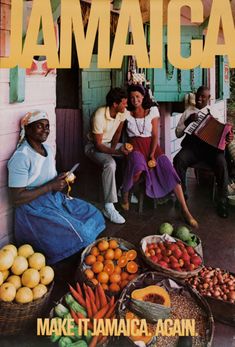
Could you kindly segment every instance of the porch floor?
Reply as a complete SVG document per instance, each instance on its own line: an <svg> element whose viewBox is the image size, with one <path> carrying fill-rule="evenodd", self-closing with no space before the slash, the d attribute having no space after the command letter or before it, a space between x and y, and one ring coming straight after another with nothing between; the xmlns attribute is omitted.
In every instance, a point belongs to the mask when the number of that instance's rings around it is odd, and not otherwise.
<svg viewBox="0 0 235 347"><path fill-rule="evenodd" d="M189 187L189 195L188 204L195 217L199 220L200 226L197 232L203 243L204 260L205 264L235 272L235 207L230 207L230 215L228 219L221 219L216 215L212 201L212 193L210 185L206 183L199 186L193 176L188 179ZM116 225L107 221L107 229L99 236L112 236L119 237L131 242L137 246L139 242L144 236L157 233L158 228L161 223L167 221L173 223L174 225L183 224L181 219L179 210L175 208L175 204L171 201L163 205L159 205L154 211L151 201L145 201L143 214L139 215L136 209L136 205L132 205L130 212L122 214L126 217L126 223L123 225ZM73 283L75 271L79 260L79 256L70 258L70 259L59 264L56 269L57 277L52 297L52 304L64 294L67 290L67 282ZM55 344L50 343L46 337L35 337L36 330L23 336L0 338L0 343L2 347L34 347L55 346ZM213 343L212 347L235 347L235 328L216 322L215 325L215 331ZM73 188L74 196L78 193L79 197L94 202L98 207L102 206L93 201L97 200L97 193L95 197L93 186L94 181L87 183L87 177L80 176L77 183ZM130 345L125 341L110 342L109 347L121 345L124 347Z"/></svg>

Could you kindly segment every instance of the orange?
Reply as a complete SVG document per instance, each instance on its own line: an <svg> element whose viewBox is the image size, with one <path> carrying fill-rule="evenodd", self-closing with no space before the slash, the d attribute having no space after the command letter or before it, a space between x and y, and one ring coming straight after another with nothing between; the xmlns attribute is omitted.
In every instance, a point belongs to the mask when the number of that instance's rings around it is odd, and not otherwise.
<svg viewBox="0 0 235 347"><path fill-rule="evenodd" d="M114 269L114 273L120 274L121 272L122 271L120 266L116 265Z"/></svg>
<svg viewBox="0 0 235 347"><path fill-rule="evenodd" d="M130 274L128 278L129 280L130 281L131 281L137 277L137 274Z"/></svg>
<svg viewBox="0 0 235 347"><path fill-rule="evenodd" d="M94 264L96 261L96 257L93 255L89 255L85 257L85 264L90 265Z"/></svg>
<svg viewBox="0 0 235 347"><path fill-rule="evenodd" d="M100 254L97 256L97 261L104 262L104 256Z"/></svg>
<svg viewBox="0 0 235 347"><path fill-rule="evenodd" d="M109 248L109 244L108 241L104 240L103 240L99 242L98 245L98 249L101 251L105 251Z"/></svg>
<svg viewBox="0 0 235 347"><path fill-rule="evenodd" d="M112 292L119 292L120 290L120 286L116 283L111 283L109 286L109 290Z"/></svg>
<svg viewBox="0 0 235 347"><path fill-rule="evenodd" d="M138 270L138 265L137 263L133 261L129 261L127 264L126 268L129 273L133 274L137 272Z"/></svg>
<svg viewBox="0 0 235 347"><path fill-rule="evenodd" d="M92 278L90 281L96 286L98 284L98 280L96 278Z"/></svg>
<svg viewBox="0 0 235 347"><path fill-rule="evenodd" d="M98 273L102 272L103 268L104 267L102 262L97 261L93 264L92 265L92 270L94 273Z"/></svg>
<svg viewBox="0 0 235 347"><path fill-rule="evenodd" d="M126 285L130 282L127 280L122 280L120 284L121 289L124 289L122 288L126 287Z"/></svg>
<svg viewBox="0 0 235 347"><path fill-rule="evenodd" d="M104 263L105 265L110 263L113 264L113 260L111 260L107 259L109 260L104 260Z"/></svg>
<svg viewBox="0 0 235 347"><path fill-rule="evenodd" d="M105 251L105 256L104 256L106 260L113 260L114 258L114 253L113 249L107 249L106 253Z"/></svg>
<svg viewBox="0 0 235 347"><path fill-rule="evenodd" d="M86 269L84 272L84 273L86 277L86 278L91 279L95 278L94 277L94 272L90 269Z"/></svg>
<svg viewBox="0 0 235 347"><path fill-rule="evenodd" d="M103 271L99 273L97 277L98 282L103 283L107 283L109 280L109 275L107 274L108 273Z"/></svg>
<svg viewBox="0 0 235 347"><path fill-rule="evenodd" d="M121 268L126 266L127 262L127 259L125 255L123 255L118 259L117 263Z"/></svg>
<svg viewBox="0 0 235 347"><path fill-rule="evenodd" d="M109 288L109 287L106 283L102 283L101 286L102 286L104 290L108 290Z"/></svg>
<svg viewBox="0 0 235 347"><path fill-rule="evenodd" d="M105 264L104 269L105 272L109 275L111 275L114 271L115 267L113 263L107 263L109 264Z"/></svg>
<svg viewBox="0 0 235 347"><path fill-rule="evenodd" d="M127 280L129 276L127 272L122 272L121 275L121 280Z"/></svg>
<svg viewBox="0 0 235 347"><path fill-rule="evenodd" d="M122 255L122 250L120 248L116 248L114 252L114 259L116 259L116 260L120 258Z"/></svg>
<svg viewBox="0 0 235 347"><path fill-rule="evenodd" d="M132 249L128 251L126 255L127 260L134 260L137 256L137 252L133 249Z"/></svg>
<svg viewBox="0 0 235 347"><path fill-rule="evenodd" d="M90 254L93 255L97 257L99 254L99 249L98 248L94 246L94 247L91 248Z"/></svg>
<svg viewBox="0 0 235 347"><path fill-rule="evenodd" d="M118 274L116 273L112 273L114 274L110 275L110 282L116 283L120 282L121 278L122 277Z"/></svg>
<svg viewBox="0 0 235 347"><path fill-rule="evenodd" d="M109 248L114 249L116 249L118 246L118 242L116 240L112 239L109 241Z"/></svg>

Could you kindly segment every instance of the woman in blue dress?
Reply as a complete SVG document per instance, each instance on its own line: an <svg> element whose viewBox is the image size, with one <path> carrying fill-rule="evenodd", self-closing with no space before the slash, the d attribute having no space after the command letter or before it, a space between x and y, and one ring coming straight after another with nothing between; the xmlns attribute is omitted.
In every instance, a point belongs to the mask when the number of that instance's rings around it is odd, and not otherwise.
<svg viewBox="0 0 235 347"><path fill-rule="evenodd" d="M48 145L43 143L47 140L50 130L48 117L46 113L42 111L34 111L29 113L21 120L21 131L19 144L16 150L8 162L9 178L9 186L13 203L16 207L15 214L15 236L17 244L30 243L34 249L45 254L49 264L54 264L76 253L82 248L94 241L98 234L105 229L105 223L102 214L92 205L82 200L76 198L72 199L68 199L66 195L61 192L67 185L65 172L57 176L52 148Z"/></svg>

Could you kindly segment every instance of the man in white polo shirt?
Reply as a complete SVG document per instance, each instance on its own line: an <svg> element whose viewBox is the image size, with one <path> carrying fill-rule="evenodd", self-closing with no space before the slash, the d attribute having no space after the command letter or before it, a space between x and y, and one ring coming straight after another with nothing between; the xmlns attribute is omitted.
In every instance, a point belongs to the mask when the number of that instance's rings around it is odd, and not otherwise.
<svg viewBox="0 0 235 347"><path fill-rule="evenodd" d="M119 141L124 123L126 119L128 112L126 109L127 105L127 94L125 90L121 88L112 88L106 96L106 106L98 108L93 117L92 120L90 133L88 134L89 142L85 147L85 154L93 161L102 166L103 170L102 175L102 181L105 204L102 213L103 211L104 216L114 223L122 224L126 221L115 208L114 203L118 202L115 175L116 167L116 163L112 156L119 155L128 155L127 151Z"/></svg>

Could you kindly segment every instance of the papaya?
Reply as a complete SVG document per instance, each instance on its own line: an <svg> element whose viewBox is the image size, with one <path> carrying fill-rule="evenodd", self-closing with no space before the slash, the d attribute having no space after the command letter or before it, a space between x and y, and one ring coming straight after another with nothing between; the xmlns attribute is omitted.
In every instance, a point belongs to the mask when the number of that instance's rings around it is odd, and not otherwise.
<svg viewBox="0 0 235 347"><path fill-rule="evenodd" d="M145 301L151 302L157 304L163 305L169 307L171 306L170 297L169 295L165 289L159 286L155 285L152 285L147 287L139 289L134 290L131 294L132 299L140 300Z"/></svg>

